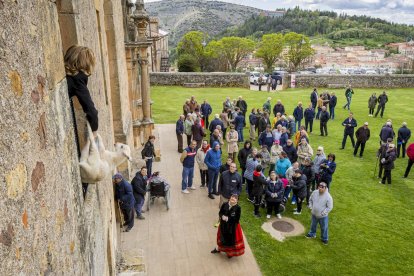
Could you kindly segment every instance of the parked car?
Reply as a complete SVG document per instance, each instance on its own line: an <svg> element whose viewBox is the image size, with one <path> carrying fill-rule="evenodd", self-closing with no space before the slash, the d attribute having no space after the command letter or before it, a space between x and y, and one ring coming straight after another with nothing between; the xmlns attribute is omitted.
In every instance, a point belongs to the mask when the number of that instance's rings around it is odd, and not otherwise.
<svg viewBox="0 0 414 276"><path fill-rule="evenodd" d="M250 83L256 85L258 85L258 80L260 76L260 75L264 75L262 76L263 80L263 84L266 83L267 78L266 75L261 74L263 73L257 72L251 72L250 75Z"/></svg>

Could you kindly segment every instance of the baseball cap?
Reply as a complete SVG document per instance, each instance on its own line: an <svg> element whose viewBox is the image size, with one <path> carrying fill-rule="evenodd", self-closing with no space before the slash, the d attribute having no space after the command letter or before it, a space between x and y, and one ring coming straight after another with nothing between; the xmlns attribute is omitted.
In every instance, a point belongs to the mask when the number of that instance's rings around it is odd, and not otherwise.
<svg viewBox="0 0 414 276"><path fill-rule="evenodd" d="M117 174L113 175L112 179L123 179L123 176L119 173L115 173Z"/></svg>

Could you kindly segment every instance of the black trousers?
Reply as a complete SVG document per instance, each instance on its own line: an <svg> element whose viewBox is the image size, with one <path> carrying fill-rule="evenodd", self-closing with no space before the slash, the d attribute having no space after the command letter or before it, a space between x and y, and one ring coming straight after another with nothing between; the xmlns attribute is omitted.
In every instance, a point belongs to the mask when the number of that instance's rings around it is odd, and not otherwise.
<svg viewBox="0 0 414 276"><path fill-rule="evenodd" d="M256 215L260 214L260 210L259 212L260 207L261 199L263 197L255 195L254 198L254 214Z"/></svg>
<svg viewBox="0 0 414 276"><path fill-rule="evenodd" d="M204 116L203 119L204 117L204 121L205 129L208 129L209 125L209 116Z"/></svg>
<svg viewBox="0 0 414 276"><path fill-rule="evenodd" d="M247 180L244 176L244 174L246 170L245 168L242 168L242 184L246 183L246 179Z"/></svg>
<svg viewBox="0 0 414 276"><path fill-rule="evenodd" d="M374 114L375 108L376 107L372 107L372 109L370 106L369 110L369 114L372 115Z"/></svg>
<svg viewBox="0 0 414 276"><path fill-rule="evenodd" d="M350 137L352 144L353 147L355 147L354 134L355 133L350 134L348 133L344 133L342 144L342 148L345 148L346 141L348 136Z"/></svg>
<svg viewBox="0 0 414 276"><path fill-rule="evenodd" d="M376 112L375 117L377 117L377 116L381 109L381 113L380 115L382 119L385 108L385 105L378 105L377 111Z"/></svg>
<svg viewBox="0 0 414 276"><path fill-rule="evenodd" d="M179 153L182 153L183 151L183 138L182 134L176 134L177 138L178 145L178 149L177 149Z"/></svg>
<svg viewBox="0 0 414 276"><path fill-rule="evenodd" d="M362 158L365 147L365 142L357 141L354 149L354 155L357 155L359 147L360 146L361 146L360 155Z"/></svg>
<svg viewBox="0 0 414 276"><path fill-rule="evenodd" d="M307 192L306 199L306 203L309 204L309 201L311 193L311 187L312 183L310 182L308 183L307 184Z"/></svg>
<svg viewBox="0 0 414 276"><path fill-rule="evenodd" d="M397 157L401 156L400 155L400 151L402 147L402 157L405 158L406 150L406 143L399 144L398 142L397 147Z"/></svg>
<svg viewBox="0 0 414 276"><path fill-rule="evenodd" d="M208 186L208 170L201 170L200 168L201 181L201 185L204 186Z"/></svg>
<svg viewBox="0 0 414 276"><path fill-rule="evenodd" d="M192 135L186 135L187 139L187 146L190 146L192 138Z"/></svg>
<svg viewBox="0 0 414 276"><path fill-rule="evenodd" d="M247 184L246 188L248 193L249 199L253 199L252 192L253 185L253 181L248 179L246 179L247 183Z"/></svg>
<svg viewBox="0 0 414 276"><path fill-rule="evenodd" d="M379 167L379 171L378 178L382 178L383 168L383 166L380 161Z"/></svg>
<svg viewBox="0 0 414 276"><path fill-rule="evenodd" d="M407 167L405 172L404 177L408 177L409 171L410 173L411 168L414 163L414 161L410 159L408 159L408 162Z"/></svg>
<svg viewBox="0 0 414 276"><path fill-rule="evenodd" d="M125 225L130 229L134 226L134 208L131 208L127 209L121 209L123 213L124 221Z"/></svg>
<svg viewBox="0 0 414 276"><path fill-rule="evenodd" d="M305 119L305 128L307 132L308 130L308 125L309 127L309 132L312 133L313 122L313 118L312 120L309 120Z"/></svg>
<svg viewBox="0 0 414 276"><path fill-rule="evenodd" d="M390 183L391 185L391 170L385 169L384 170L384 175L382 179L382 183L385 184L386 179L389 185Z"/></svg>
<svg viewBox="0 0 414 276"><path fill-rule="evenodd" d="M323 135L327 136L328 135L327 126L327 122L324 122L320 121L320 128L321 136L325 136Z"/></svg>
<svg viewBox="0 0 414 276"><path fill-rule="evenodd" d="M302 205L304 198L297 197L296 201L297 207L297 212L298 212L300 213L302 209Z"/></svg>
<svg viewBox="0 0 414 276"><path fill-rule="evenodd" d="M267 215L272 215L273 209L275 213L275 214L279 214L279 210L280 204L282 202L273 202L267 201Z"/></svg>

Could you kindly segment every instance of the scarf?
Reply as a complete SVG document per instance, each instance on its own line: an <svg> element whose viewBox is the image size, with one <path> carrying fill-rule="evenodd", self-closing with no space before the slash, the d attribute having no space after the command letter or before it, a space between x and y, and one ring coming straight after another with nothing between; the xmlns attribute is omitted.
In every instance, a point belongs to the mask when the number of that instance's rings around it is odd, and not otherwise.
<svg viewBox="0 0 414 276"><path fill-rule="evenodd" d="M257 177L261 176L261 172L254 171L253 174L253 175Z"/></svg>
<svg viewBox="0 0 414 276"><path fill-rule="evenodd" d="M202 151L205 153L210 149L210 145L208 144L206 147L206 148L201 147Z"/></svg>

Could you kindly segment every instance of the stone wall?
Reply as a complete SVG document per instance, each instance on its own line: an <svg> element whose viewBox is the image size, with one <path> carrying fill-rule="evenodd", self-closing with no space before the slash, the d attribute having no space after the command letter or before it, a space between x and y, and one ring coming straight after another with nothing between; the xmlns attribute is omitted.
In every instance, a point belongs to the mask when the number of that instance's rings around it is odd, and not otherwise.
<svg viewBox="0 0 414 276"><path fill-rule="evenodd" d="M354 87L367 88L395 88L414 87L414 75L318 75L312 74L310 75L296 75L296 87L326 87L333 86L344 87L350 84ZM290 84L290 78L289 81Z"/></svg>
<svg viewBox="0 0 414 276"><path fill-rule="evenodd" d="M216 72L208 73L186 73L182 72L176 73L159 73L150 73L150 81L151 85L182 85L185 83L203 83L209 87L238 87L249 88L249 75L242 73L214 73Z"/></svg>
<svg viewBox="0 0 414 276"><path fill-rule="evenodd" d="M125 142L133 141L130 120L125 62L118 60L125 57L122 47L117 41L123 38L121 1L115 0L55 0L18 1L6 0L0 2L0 16L2 23L0 29L0 264L2 275L115 275L115 257L117 253L119 229L116 224L112 182L109 177L100 183L89 185L85 200L82 194L82 184L80 178L76 142L69 102L63 62L63 53L72 44L86 45L94 50L97 60L96 70L89 79L88 86L99 113L99 131L109 150L115 141L114 124L122 124L117 132L122 132ZM75 103L75 111L79 129L79 137L82 145L85 135L85 117L79 105ZM114 91L120 93L113 108L112 101ZM119 112L114 121L113 109ZM106 34L115 36L107 40Z"/></svg>

